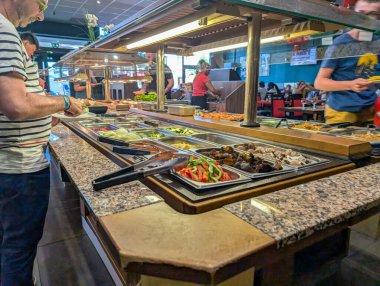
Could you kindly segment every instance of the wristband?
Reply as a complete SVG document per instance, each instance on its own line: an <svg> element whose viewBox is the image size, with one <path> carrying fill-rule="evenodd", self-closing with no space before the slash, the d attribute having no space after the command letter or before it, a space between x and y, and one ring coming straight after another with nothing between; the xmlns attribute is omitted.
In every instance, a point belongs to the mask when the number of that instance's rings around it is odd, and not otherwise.
<svg viewBox="0 0 380 286"><path fill-rule="evenodd" d="M64 102L65 102L65 106L64 111L68 111L66 110L70 109L70 104L69 97L67 96L63 96Z"/></svg>

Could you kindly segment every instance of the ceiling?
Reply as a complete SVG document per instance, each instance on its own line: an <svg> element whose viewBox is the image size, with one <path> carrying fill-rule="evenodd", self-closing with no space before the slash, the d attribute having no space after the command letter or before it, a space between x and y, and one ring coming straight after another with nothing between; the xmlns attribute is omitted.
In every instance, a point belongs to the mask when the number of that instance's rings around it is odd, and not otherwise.
<svg viewBox="0 0 380 286"><path fill-rule="evenodd" d="M49 6L45 13L45 17L47 21L69 23L75 25L85 24L84 15L87 12L91 14L95 14L99 19L98 22L99 26L103 26L107 24L113 24L115 25L128 18L142 9L154 4L157 0L49 0Z"/></svg>

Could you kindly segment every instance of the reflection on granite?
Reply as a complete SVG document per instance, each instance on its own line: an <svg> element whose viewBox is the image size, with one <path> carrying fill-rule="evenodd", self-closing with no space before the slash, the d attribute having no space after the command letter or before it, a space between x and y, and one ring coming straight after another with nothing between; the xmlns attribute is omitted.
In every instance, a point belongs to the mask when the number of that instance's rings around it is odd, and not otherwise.
<svg viewBox="0 0 380 286"><path fill-rule="evenodd" d="M322 179L255 198L226 206L225 208L245 221L276 239L278 247L282 247L309 236L316 231L321 230L344 221L353 217L361 212L380 205L380 163L370 166Z"/></svg>
<svg viewBox="0 0 380 286"><path fill-rule="evenodd" d="M93 191L91 182L96 178L110 173L119 169L119 167L66 127L61 124L53 128L52 135L50 142L50 147L57 156L59 161L64 167L84 198L97 216L103 216L112 214L148 205L162 201L160 197L144 185L138 181L133 182L110 188L97 192Z"/></svg>

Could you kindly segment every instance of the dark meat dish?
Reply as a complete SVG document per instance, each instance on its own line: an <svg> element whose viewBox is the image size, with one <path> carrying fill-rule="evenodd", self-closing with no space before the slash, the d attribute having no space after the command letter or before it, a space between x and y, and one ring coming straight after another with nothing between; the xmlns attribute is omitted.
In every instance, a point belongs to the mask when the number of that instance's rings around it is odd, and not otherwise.
<svg viewBox="0 0 380 286"><path fill-rule="evenodd" d="M203 151L197 152L203 155L213 159L217 161L221 164L225 164L250 173L263 173L275 171L284 169L279 163L272 163L264 160L264 159L251 154L242 153L234 150L233 147L225 146L218 149L212 149L209 151Z"/></svg>

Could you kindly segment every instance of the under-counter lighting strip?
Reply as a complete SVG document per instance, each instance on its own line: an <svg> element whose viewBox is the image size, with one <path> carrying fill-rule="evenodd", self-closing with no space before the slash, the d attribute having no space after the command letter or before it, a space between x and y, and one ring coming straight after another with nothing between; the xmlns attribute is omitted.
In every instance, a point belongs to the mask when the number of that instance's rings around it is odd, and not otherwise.
<svg viewBox="0 0 380 286"><path fill-rule="evenodd" d="M243 43L239 43L225 46L213 48L205 50L201 50L199 51L193 52L194 55L206 53L218 52L222 51L235 49L240 48L247 47L248 43L249 42L241 42ZM269 43L284 40L285 38L285 36L277 36L273 37L261 39L261 44Z"/></svg>
<svg viewBox="0 0 380 286"><path fill-rule="evenodd" d="M169 39L189 32L193 31L203 26L203 25L200 24L198 20L197 20L169 30L163 32L143 39L139 41L129 44L125 45L127 49L134 49L140 47L141 47L155 43L161 41L165 39Z"/></svg>

